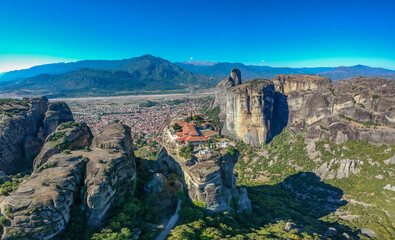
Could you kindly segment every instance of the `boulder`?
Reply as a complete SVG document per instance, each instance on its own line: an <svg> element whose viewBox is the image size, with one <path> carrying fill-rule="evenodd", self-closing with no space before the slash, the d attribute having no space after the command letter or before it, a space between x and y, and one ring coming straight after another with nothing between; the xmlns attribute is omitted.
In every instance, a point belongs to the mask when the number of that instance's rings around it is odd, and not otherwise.
<svg viewBox="0 0 395 240"><path fill-rule="evenodd" d="M376 233L372 230L368 228L361 228L360 231L361 229L361 233L371 238L375 238L377 237Z"/></svg>

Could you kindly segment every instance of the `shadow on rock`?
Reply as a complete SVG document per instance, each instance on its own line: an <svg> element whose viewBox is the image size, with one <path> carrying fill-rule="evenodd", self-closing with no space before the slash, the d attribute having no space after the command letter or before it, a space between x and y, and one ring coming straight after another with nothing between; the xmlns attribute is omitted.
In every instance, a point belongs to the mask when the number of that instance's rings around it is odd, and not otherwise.
<svg viewBox="0 0 395 240"><path fill-rule="evenodd" d="M310 172L300 172L286 178L283 182L275 185L264 185L247 187L248 195L252 201L253 209L253 214L251 217L251 221L256 224L261 226L268 223L276 223L282 220L288 223L286 227L290 229L296 228L305 232L322 234L324 238L343 239L349 238L358 239L357 234L360 233L354 231L348 227L335 222L323 221L325 217L333 213L339 208L347 204L346 200L342 200L343 192L342 190L325 183L314 173Z"/></svg>
<svg viewBox="0 0 395 240"><path fill-rule="evenodd" d="M275 92L275 99L273 109L273 114L271 122L271 130L268 135L266 142L267 143L269 143L276 135L280 134L287 125L288 124L289 112L289 108L288 104L287 95L277 92Z"/></svg>

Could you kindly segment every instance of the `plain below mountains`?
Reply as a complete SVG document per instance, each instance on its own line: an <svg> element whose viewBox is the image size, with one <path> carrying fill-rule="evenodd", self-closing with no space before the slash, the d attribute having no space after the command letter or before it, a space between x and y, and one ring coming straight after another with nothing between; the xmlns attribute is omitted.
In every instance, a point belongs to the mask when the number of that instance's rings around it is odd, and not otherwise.
<svg viewBox="0 0 395 240"><path fill-rule="evenodd" d="M180 62L172 63L164 59L148 55L120 60L86 60L77 62L49 64L37 66L27 69L8 72L0 75L0 93L19 96L29 96L46 95L50 97L95 96L117 95L156 92L157 93L206 89L215 87L219 81L228 75L229 69L236 68L240 69L243 73L245 81L257 78L270 79L280 74L314 74L329 78L334 82L360 75L365 76L382 76L392 80L395 79L395 71L381 68L373 68L361 65L333 68L329 67L307 68L284 68L264 66L245 65L241 63L211 62Z"/></svg>

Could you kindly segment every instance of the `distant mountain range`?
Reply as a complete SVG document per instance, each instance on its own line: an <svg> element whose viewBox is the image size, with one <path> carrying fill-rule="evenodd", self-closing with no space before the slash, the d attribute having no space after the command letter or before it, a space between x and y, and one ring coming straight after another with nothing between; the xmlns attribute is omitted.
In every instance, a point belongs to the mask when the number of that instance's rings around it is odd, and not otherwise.
<svg viewBox="0 0 395 240"><path fill-rule="evenodd" d="M108 61L104 60L91 60L69 63L51 64L33 67L33 68L5 73L0 79L9 81L3 81L0 85L0 92L14 93L16 95L48 95L52 97L77 96L84 94L91 95L105 95L125 93L131 93L137 91L172 90L201 87L213 87L217 84L212 78L185 70L166 60L149 55L142 56L129 59Z"/></svg>
<svg viewBox="0 0 395 240"><path fill-rule="evenodd" d="M230 63L220 62L218 63L208 62L204 65L202 61L197 64L194 62L176 62L175 64L182 68L195 73L213 77L221 80L227 76L230 69L237 68L241 70L244 79L249 80L256 78L263 78L270 79L279 74L314 74L329 78L336 82L339 80L361 75L362 76L383 76L388 75L389 79L391 75L395 75L395 71L381 68L373 68L363 65L359 65L347 67L341 66L336 68L332 67L296 68L278 67L247 65L240 63Z"/></svg>
<svg viewBox="0 0 395 240"><path fill-rule="evenodd" d="M241 70L245 81L257 78L263 78L270 79L279 74L315 74L332 79L334 82L360 75L367 76L382 76L389 79L395 79L395 71L381 68L373 68L361 65L346 67L342 66L338 67L294 68L247 65L240 63L213 62L197 61L172 63L164 59L148 55L120 60L86 60L77 62L49 64L37 66L27 69L8 72L0 74L0 93L11 93L17 95L47 95L51 97L84 96L130 94L137 92L164 91L210 88L215 86L218 82L226 77L232 68L237 68Z"/></svg>
<svg viewBox="0 0 395 240"><path fill-rule="evenodd" d="M320 73L318 75L329 78L335 81L338 80L349 78L356 76L378 76L395 75L395 71L382 68L374 68L362 65L356 65L349 67L341 66L334 69L326 72Z"/></svg>

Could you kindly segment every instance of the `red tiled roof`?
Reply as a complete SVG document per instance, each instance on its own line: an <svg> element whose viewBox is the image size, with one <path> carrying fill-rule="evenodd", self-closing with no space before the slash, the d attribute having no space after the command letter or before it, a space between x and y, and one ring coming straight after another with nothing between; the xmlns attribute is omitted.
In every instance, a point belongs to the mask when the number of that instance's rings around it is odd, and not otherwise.
<svg viewBox="0 0 395 240"><path fill-rule="evenodd" d="M210 140L206 137L202 136L188 136L187 138L186 136L186 141L191 142L206 141Z"/></svg>
<svg viewBox="0 0 395 240"><path fill-rule="evenodd" d="M194 124L191 124L187 122L177 122L182 128L182 132L177 132L176 135L180 137L175 141L182 143L187 142L194 142L209 141L209 138L199 135L198 131L196 129Z"/></svg>

